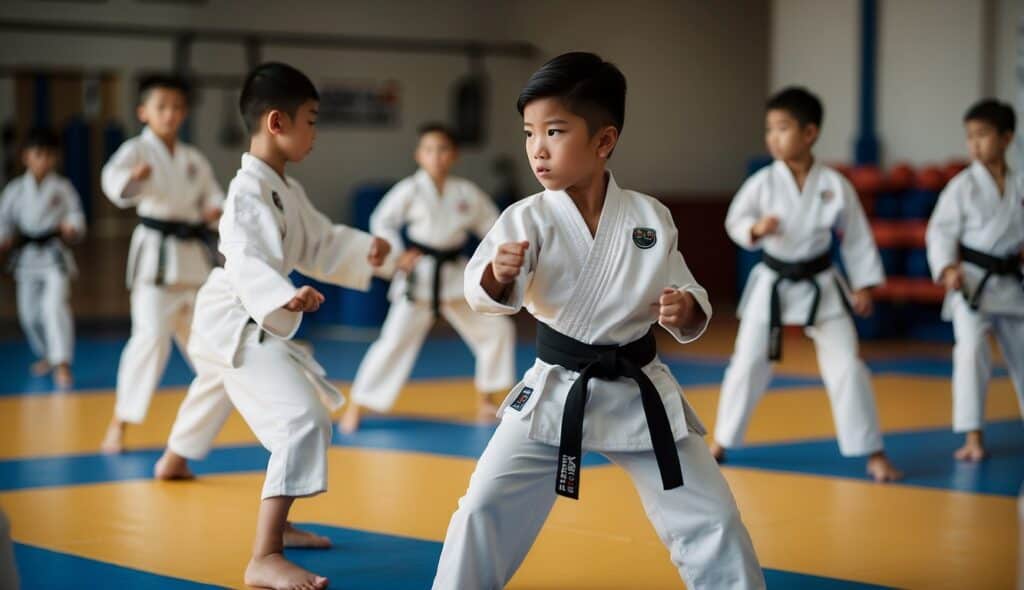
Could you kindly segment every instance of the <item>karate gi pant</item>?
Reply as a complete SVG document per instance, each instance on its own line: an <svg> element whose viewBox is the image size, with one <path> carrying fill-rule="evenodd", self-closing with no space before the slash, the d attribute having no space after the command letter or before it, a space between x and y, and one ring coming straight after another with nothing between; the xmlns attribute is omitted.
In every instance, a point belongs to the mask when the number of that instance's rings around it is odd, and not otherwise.
<svg viewBox="0 0 1024 590"><path fill-rule="evenodd" d="M1024 316L997 315L972 311L961 297L952 302L952 317L955 341L953 357L953 424L955 433L981 430L984 424L986 400L989 382L992 374L992 356L988 338L988 333L994 333L1001 350L1020 404L1022 414L1024 414Z"/></svg>
<svg viewBox="0 0 1024 590"><path fill-rule="evenodd" d="M301 365L294 360L284 341L267 334L261 343L258 328L254 324L244 330L236 368L227 368L196 358L197 374L176 419L169 444L172 451L188 458L201 459L207 452L234 405L260 442L271 454L262 493L262 499L281 496L302 497L320 493L327 489L327 453L333 432L330 414Z"/></svg>
<svg viewBox="0 0 1024 590"><path fill-rule="evenodd" d="M16 274L17 304L19 320L23 331L35 356L54 366L73 361L74 328L69 300L70 291L68 275L62 270L55 267L44 270Z"/></svg>
<svg viewBox="0 0 1024 590"><path fill-rule="evenodd" d="M558 447L528 439L529 422L510 415L502 421L477 464L467 490L449 524L433 586L434 590L500 590L513 577L535 540L556 499L555 486ZM689 589L748 589L765 587L763 575L747 531L725 479L700 436L693 434L677 443L685 486L665 491L653 451L601 453L627 471L635 484L648 517ZM551 580L551 587L559 587L560 580Z"/></svg>
<svg viewBox="0 0 1024 590"><path fill-rule="evenodd" d="M352 389L352 399L357 404L381 412L389 410L395 402L403 386L407 381L425 338L434 322L431 306L423 302L412 302L403 297L392 303L378 339L370 348L360 365ZM478 314L462 299L445 302L441 305L441 313L470 348L475 358L475 387L481 394L507 390L515 384L515 331L510 318Z"/></svg>
<svg viewBox="0 0 1024 590"><path fill-rule="evenodd" d="M883 445L873 390L868 369L859 357L858 337L852 320L847 315L821 321L804 332L814 341L821 376L830 400L840 451L843 456L863 456L882 450ZM724 376L718 407L714 438L721 446L728 448L742 445L751 415L768 386L772 376L772 364L768 358L769 324L763 321L741 319L733 354Z"/></svg>
<svg viewBox="0 0 1024 590"><path fill-rule="evenodd" d="M192 288L159 287L151 284L136 284L131 291L131 335L122 353L118 370L115 414L120 421L137 424L144 421L153 395L163 375L174 339L187 362L189 358L186 351L190 333L196 290Z"/></svg>

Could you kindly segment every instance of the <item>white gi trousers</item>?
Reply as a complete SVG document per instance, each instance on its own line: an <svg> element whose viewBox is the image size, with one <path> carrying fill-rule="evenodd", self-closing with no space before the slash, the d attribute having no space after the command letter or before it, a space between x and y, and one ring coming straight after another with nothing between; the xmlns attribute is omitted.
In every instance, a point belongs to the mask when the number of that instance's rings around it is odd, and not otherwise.
<svg viewBox="0 0 1024 590"><path fill-rule="evenodd" d="M16 273L17 305L19 320L23 331L35 356L54 366L73 361L74 328L69 300L70 291L68 274L56 266L43 270Z"/></svg>
<svg viewBox="0 0 1024 590"><path fill-rule="evenodd" d="M359 367L352 389L352 398L355 403L383 413L391 408L408 379L426 336L435 322L429 302L412 302L403 297L397 297L390 308L377 341L370 347ZM490 393L509 390L515 383L515 332L513 322L507 317L484 315L473 311L463 299L442 302L440 312L470 348L475 358L475 386L479 393Z"/></svg>
<svg viewBox="0 0 1024 590"><path fill-rule="evenodd" d="M262 499L280 496L302 497L324 492L327 486L327 451L331 442L332 424L330 414L303 369L294 359L285 342L266 333L261 341L259 329L253 324L245 328L235 368L228 368L196 358L197 374L179 411L168 445L173 452L190 459L201 459L206 455L234 405L260 442L271 454L262 493Z"/></svg>
<svg viewBox="0 0 1024 590"><path fill-rule="evenodd" d="M852 320L846 315L820 321L804 331L814 341L820 372L830 400L840 451L843 456L863 456L882 450L883 445L873 390L868 369L859 357L858 337ZM772 365L768 358L769 326L767 321L741 319L733 354L724 376L718 407L714 438L721 446L728 448L741 445L752 413L768 386L772 376Z"/></svg>
<svg viewBox="0 0 1024 590"><path fill-rule="evenodd" d="M140 423L144 421L153 395L164 373L171 349L172 338L177 342L178 348L187 361L191 362L186 350L190 333L195 300L197 289L189 287L162 287L136 281L131 292L131 335L121 355L117 379L117 400L115 412L118 419L130 423Z"/></svg>
<svg viewBox="0 0 1024 590"><path fill-rule="evenodd" d="M994 333L1001 350L1020 404L1022 415L1024 415L1024 316L998 315L972 310L962 297L956 297L952 302L952 318L955 341L953 356L953 424L955 433L982 430L985 419L985 404L992 371L992 356L988 338L988 333Z"/></svg>
<svg viewBox="0 0 1024 590"><path fill-rule="evenodd" d="M510 580L526 556L556 500L555 484L558 447L528 439L529 422L510 415L502 421L477 464L466 492L450 522L433 586L434 590L500 590ZM749 535L725 480L701 437L693 434L676 443L686 485L665 491L653 451L601 453L628 472L638 491L646 513L689 589L749 589L766 587Z"/></svg>

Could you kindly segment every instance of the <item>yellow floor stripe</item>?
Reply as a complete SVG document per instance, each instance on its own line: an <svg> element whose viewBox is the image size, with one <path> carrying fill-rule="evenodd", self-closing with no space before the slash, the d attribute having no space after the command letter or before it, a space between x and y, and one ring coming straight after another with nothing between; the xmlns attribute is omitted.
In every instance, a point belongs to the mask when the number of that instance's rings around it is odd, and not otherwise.
<svg viewBox="0 0 1024 590"><path fill-rule="evenodd" d="M1013 583L1016 540L1014 499L734 468L725 469L765 567L902 587L927 588L1004 588ZM14 538L21 542L163 574L236 588L248 556L262 474L235 474L209 477L194 483L162 483L142 481L11 492L0 495L0 504L12 518ZM558 501L547 526L510 588L586 588L674 588L679 579L645 517L627 476L614 466L588 470L586 495L581 502ZM330 452L331 491L320 497L297 502L293 517L298 520L440 541L475 462L471 460L398 452L333 448Z"/></svg>
<svg viewBox="0 0 1024 590"><path fill-rule="evenodd" d="M114 393L0 397L0 459L96 452L114 405ZM829 400L822 388L796 388L770 391L763 399L752 420L747 442L760 443L834 437ZM874 379L883 428L888 431L949 427L951 423L951 398L949 380L938 378L881 376ZM476 395L470 380L418 381L407 385L394 410L395 414L435 418L469 423L476 422ZM164 446L185 391L179 388L155 395L146 424L128 428L127 441L130 448ZM1012 419L1021 416L1009 379L993 379L986 413L990 420ZM715 387L686 387L687 396L708 428L713 429L719 389ZM234 413L217 441L217 445L256 444L256 439L240 417Z"/></svg>

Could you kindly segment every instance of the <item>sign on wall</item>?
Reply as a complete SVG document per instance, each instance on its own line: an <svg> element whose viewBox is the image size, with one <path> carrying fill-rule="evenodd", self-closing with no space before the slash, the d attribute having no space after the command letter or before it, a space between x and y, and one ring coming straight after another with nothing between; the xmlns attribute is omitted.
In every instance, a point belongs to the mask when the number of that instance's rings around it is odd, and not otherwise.
<svg viewBox="0 0 1024 590"><path fill-rule="evenodd" d="M400 95L398 81L326 80L319 85L320 97L318 125L354 127L397 127L400 122Z"/></svg>

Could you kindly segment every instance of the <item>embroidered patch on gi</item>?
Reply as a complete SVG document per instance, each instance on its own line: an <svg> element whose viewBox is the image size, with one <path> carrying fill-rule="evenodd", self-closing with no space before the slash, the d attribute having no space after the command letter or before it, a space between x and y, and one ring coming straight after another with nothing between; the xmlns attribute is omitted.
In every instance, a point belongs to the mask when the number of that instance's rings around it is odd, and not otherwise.
<svg viewBox="0 0 1024 590"><path fill-rule="evenodd" d="M194 181L198 173L197 168L195 164L190 162L187 167L186 173L189 181Z"/></svg>
<svg viewBox="0 0 1024 590"><path fill-rule="evenodd" d="M464 215L468 213L470 209L468 201L460 200L456 206L459 213Z"/></svg>
<svg viewBox="0 0 1024 590"><path fill-rule="evenodd" d="M533 393L533 389L528 387L524 387L514 401L510 405L511 408L517 411L521 411Z"/></svg>
<svg viewBox="0 0 1024 590"><path fill-rule="evenodd" d="M656 230L652 228L638 227L633 229L632 234L632 240L636 246L642 249L648 249L654 246L657 241Z"/></svg>
<svg viewBox="0 0 1024 590"><path fill-rule="evenodd" d="M272 191L272 200L274 204L279 210L283 212L283 204L281 199L279 195L276 191Z"/></svg>
<svg viewBox="0 0 1024 590"><path fill-rule="evenodd" d="M61 202L61 194L53 194L47 206L51 209L59 209Z"/></svg>
<svg viewBox="0 0 1024 590"><path fill-rule="evenodd" d="M820 195L823 201L829 202L834 196L833 191L827 189L821 191Z"/></svg>

